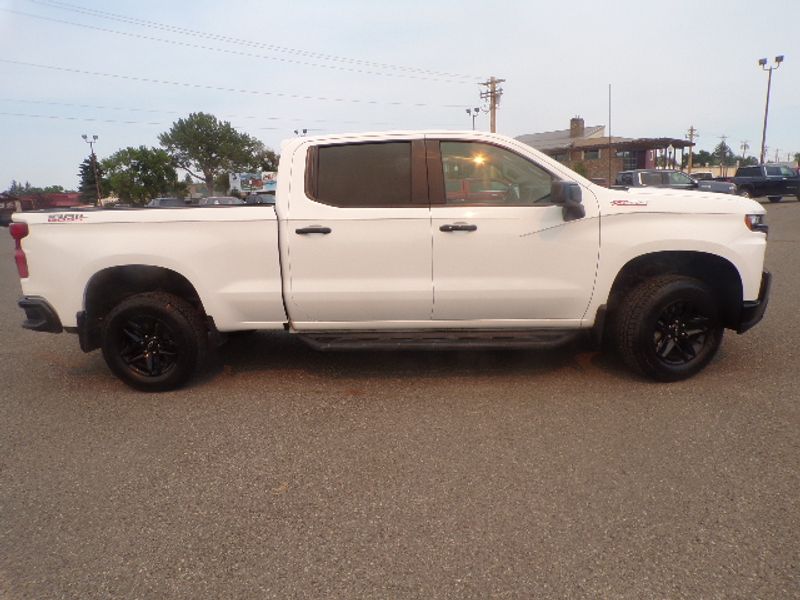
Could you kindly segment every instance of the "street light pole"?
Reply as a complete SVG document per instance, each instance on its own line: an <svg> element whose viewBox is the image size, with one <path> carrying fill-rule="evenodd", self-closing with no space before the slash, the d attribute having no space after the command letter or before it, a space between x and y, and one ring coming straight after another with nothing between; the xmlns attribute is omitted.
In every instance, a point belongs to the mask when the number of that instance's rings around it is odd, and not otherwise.
<svg viewBox="0 0 800 600"><path fill-rule="evenodd" d="M764 164L765 158L765 146L769 104L771 85L772 72L779 68L784 59L784 55L777 55L774 60L774 65L767 66L767 59L763 58L758 61L758 63L762 68L762 70L768 71L768 82L766 98L764 118L760 159L760 164Z"/></svg>
<svg viewBox="0 0 800 600"><path fill-rule="evenodd" d="M480 111L480 107L476 107L472 109L466 108L468 109L465 109L467 114L471 116L472 120L472 129L474 132L475 128L475 120Z"/></svg>
<svg viewBox="0 0 800 600"><path fill-rule="evenodd" d="M82 139L90 145L91 156L91 162L95 181L96 195L96 206L100 204L100 200L102 196L97 167L97 161L93 146L93 145L98 139L98 135L92 135L91 140L87 134L82 134Z"/></svg>

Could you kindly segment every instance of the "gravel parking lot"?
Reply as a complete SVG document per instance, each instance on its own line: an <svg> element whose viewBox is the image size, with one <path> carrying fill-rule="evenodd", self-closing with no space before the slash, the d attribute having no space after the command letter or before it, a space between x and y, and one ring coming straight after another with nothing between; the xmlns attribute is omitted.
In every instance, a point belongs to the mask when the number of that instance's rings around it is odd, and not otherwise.
<svg viewBox="0 0 800 600"><path fill-rule="evenodd" d="M727 332L721 353L707 370L686 383L656 384L636 378L612 358L580 348L551 352L317 353L287 336L260 333L224 345L209 372L182 391L153 395L133 392L111 376L98 353L82 354L75 336L22 331L11 237L0 229L0 595L4 598L767 598L800 597L800 410L800 318L795 304L800 295L800 203L768 205L771 232L766 266L776 275L766 320L743 337Z"/></svg>

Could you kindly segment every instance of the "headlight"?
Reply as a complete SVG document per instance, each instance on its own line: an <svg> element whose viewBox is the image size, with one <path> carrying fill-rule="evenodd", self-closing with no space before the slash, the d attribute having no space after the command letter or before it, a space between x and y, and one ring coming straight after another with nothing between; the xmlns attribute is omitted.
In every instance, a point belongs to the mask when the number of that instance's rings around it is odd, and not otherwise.
<svg viewBox="0 0 800 600"><path fill-rule="evenodd" d="M761 232L767 234L769 229L765 219L765 214L746 214L744 220L745 224L750 231Z"/></svg>

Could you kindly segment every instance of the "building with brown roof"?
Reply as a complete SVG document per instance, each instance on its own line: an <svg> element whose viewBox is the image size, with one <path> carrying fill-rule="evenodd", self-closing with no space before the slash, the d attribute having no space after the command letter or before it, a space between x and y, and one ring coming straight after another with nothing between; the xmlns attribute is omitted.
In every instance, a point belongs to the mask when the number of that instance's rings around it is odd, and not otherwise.
<svg viewBox="0 0 800 600"><path fill-rule="evenodd" d="M629 138L613 136L609 138L605 133L605 126L601 125L586 127L583 118L576 116L570 120L569 129L518 136L516 139L545 153L594 181L606 185L609 179L613 180L617 173L622 170L652 168L681 165L684 149L694 145L686 140L677 138Z"/></svg>

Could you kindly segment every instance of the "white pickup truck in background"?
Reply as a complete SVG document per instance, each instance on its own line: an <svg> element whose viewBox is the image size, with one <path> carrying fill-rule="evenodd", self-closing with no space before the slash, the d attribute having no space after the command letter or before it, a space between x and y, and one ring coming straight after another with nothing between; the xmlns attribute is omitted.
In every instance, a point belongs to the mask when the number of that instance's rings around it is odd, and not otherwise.
<svg viewBox="0 0 800 600"><path fill-rule="evenodd" d="M18 304L27 312L23 327L44 332L76 331L83 351L101 348L109 368L128 385L147 391L169 390L184 384L204 361L211 334L249 330L287 330L321 349L542 347L565 342L588 332L611 341L629 366L649 377L666 382L686 378L700 371L716 355L725 327L742 333L761 320L768 300L770 275L762 270L767 239L763 207L754 201L729 195L669 190L612 190L599 187L529 146L504 136L477 132L400 132L291 139L282 145L275 204L15 213L11 227L24 296Z"/></svg>

